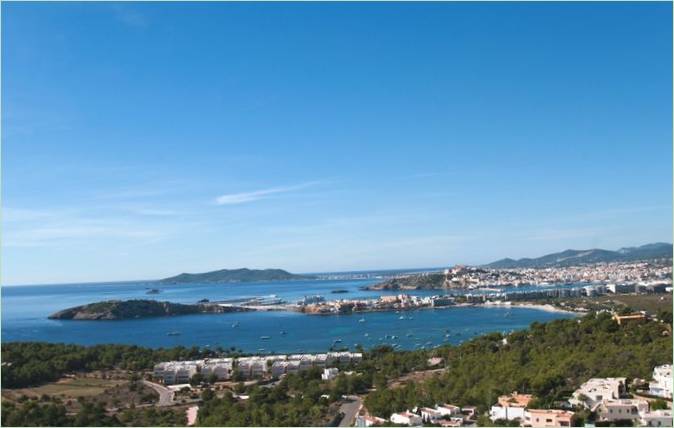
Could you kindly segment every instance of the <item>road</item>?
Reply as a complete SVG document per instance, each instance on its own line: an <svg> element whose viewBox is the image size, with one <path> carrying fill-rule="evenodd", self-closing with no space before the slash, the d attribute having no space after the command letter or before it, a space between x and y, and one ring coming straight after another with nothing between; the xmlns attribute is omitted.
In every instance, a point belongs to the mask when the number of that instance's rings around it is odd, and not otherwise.
<svg viewBox="0 0 674 428"><path fill-rule="evenodd" d="M351 395L346 397L348 401L347 401L340 406L340 412L344 414L344 415L338 426L343 427L349 427L354 425L356 416L362 406L362 400L359 396Z"/></svg>
<svg viewBox="0 0 674 428"><path fill-rule="evenodd" d="M154 390L159 394L159 400L156 406L170 406L174 404L174 392L162 385L145 380L143 380L143 383Z"/></svg>

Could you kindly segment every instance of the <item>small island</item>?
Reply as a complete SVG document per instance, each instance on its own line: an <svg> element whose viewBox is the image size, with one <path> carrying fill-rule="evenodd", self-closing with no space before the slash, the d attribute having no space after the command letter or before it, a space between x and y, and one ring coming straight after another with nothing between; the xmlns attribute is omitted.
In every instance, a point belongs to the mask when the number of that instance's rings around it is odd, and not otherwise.
<svg viewBox="0 0 674 428"><path fill-rule="evenodd" d="M239 269L225 269L201 273L182 273L178 275L160 280L159 282L166 283L237 283L250 282L273 281L304 280L316 279L312 276L293 274L281 269L265 269L261 270L243 268Z"/></svg>
<svg viewBox="0 0 674 428"><path fill-rule="evenodd" d="M223 306L211 304L185 304L147 300L129 300L125 301L115 300L110 300L74 307L59 311L49 316L48 319L67 320L117 320L173 316L206 313L218 313L246 311L249 309L233 306Z"/></svg>

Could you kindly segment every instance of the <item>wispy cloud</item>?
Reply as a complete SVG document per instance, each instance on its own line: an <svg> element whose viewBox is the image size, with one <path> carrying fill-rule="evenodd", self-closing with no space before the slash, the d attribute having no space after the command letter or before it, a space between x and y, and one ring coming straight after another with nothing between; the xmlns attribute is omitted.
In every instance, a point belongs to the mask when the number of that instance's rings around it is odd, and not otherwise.
<svg viewBox="0 0 674 428"><path fill-rule="evenodd" d="M6 207L2 210L3 234L2 246L7 247L44 247L58 245L66 245L95 239L118 240L124 240L129 243L141 243L154 242L166 236L172 229L172 225L151 220L155 216L172 215L167 210L144 208L139 212L134 212L130 215L122 215L111 213L103 216L93 211L54 208L50 210L44 210Z"/></svg>
<svg viewBox="0 0 674 428"><path fill-rule="evenodd" d="M138 28L145 28L147 25L147 21L144 15L132 8L126 5L114 4L113 9L115 16L119 21L128 26Z"/></svg>
<svg viewBox="0 0 674 428"><path fill-rule="evenodd" d="M219 196L215 198L215 203L218 205L236 205L255 201L267 198L274 195L298 191L318 184L318 182L308 182L296 185L270 188L248 192L225 194Z"/></svg>
<svg viewBox="0 0 674 428"><path fill-rule="evenodd" d="M146 216L172 216L177 214L177 212L172 210L162 209L143 208L139 208L134 211L135 214Z"/></svg>

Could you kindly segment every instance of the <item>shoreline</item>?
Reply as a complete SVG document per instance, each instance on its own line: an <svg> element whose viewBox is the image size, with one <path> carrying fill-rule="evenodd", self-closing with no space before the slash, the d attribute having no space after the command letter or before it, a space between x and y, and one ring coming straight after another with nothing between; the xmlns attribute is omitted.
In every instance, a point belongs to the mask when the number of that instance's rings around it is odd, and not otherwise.
<svg viewBox="0 0 674 428"><path fill-rule="evenodd" d="M354 311L346 313L335 313L329 312L325 313L311 312L305 312L295 309L286 309L289 311L298 312L307 315L320 315L324 316L347 315L354 315L381 312L409 312L418 310L441 309L448 309L464 307L502 308L517 308L532 309L552 313L562 313L578 315L584 312L564 309L556 307L550 304L539 304L527 302L518 303L516 302L510 302L508 303L458 303L453 305L439 306L436 307L426 306L411 308L383 309L379 309L363 311ZM284 310L282 309L271 309L274 310Z"/></svg>
<svg viewBox="0 0 674 428"><path fill-rule="evenodd" d="M516 302L512 302L508 304L494 304L496 303L489 304L485 303L477 304L470 304L475 306L490 307L515 307L532 309L539 310L547 312L560 313L579 314L583 312L558 308L550 304L539 304L527 302L518 303Z"/></svg>

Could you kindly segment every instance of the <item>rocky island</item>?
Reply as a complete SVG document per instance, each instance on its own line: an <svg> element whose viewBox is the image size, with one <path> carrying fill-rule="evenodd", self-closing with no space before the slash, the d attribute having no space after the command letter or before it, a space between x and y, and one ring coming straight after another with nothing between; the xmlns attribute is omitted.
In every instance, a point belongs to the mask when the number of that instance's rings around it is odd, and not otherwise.
<svg viewBox="0 0 674 428"><path fill-rule="evenodd" d="M168 283L236 283L249 282L272 281L302 280L315 279L313 276L293 274L281 269L266 269L260 270L254 269L243 268L239 269L225 269L201 273L182 273L178 275L160 280L159 282Z"/></svg>
<svg viewBox="0 0 674 428"><path fill-rule="evenodd" d="M185 315L203 313L218 313L246 311L249 309L233 306L223 306L211 304L184 304L147 300L129 300L125 301L115 300L110 300L74 307L59 311L49 316L48 319L71 320L118 320Z"/></svg>

